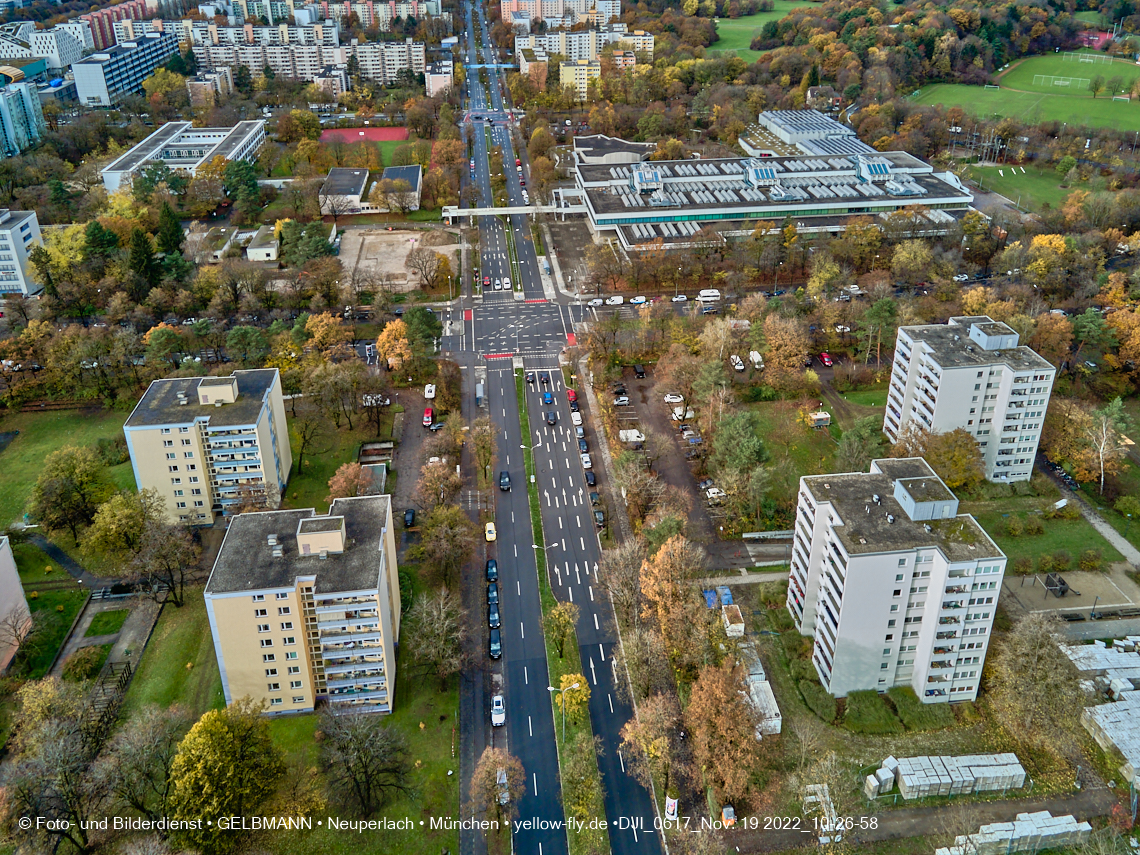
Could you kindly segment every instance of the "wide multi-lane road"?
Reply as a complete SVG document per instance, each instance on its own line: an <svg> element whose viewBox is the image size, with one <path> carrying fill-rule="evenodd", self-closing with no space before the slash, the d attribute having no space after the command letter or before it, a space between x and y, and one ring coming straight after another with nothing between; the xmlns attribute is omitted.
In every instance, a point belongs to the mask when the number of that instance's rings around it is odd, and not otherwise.
<svg viewBox="0 0 1140 855"><path fill-rule="evenodd" d="M591 688L590 715L603 749L599 757L612 850L619 855L662 851L654 826L655 811L649 793L627 774L620 750L620 729L632 714L614 690L613 652L618 643L611 605L597 581L600 547L558 357L574 341L575 321L581 322L581 306L544 289L527 216L479 217L480 277L492 279L479 300L466 299L454 308L460 324L451 324L442 346L465 368L468 396L481 381L484 385L483 411L465 401L465 412L490 415L497 429L497 469L491 480L497 486L499 470L511 473L511 491L495 490L497 541L485 545L485 556L498 560L503 658L490 663L490 691L503 691L508 724L494 734L488 722L488 699L481 680L465 680L462 715L468 718L462 731L472 743L464 755L476 759L487 743L506 748L524 764L527 785L518 806L519 820L531 823L514 831L514 851L533 855L556 855L566 852L554 728L539 599L536 549L545 549L550 583L556 597L579 605L578 637L584 671ZM502 82L482 7L469 2L465 6L468 74L465 128L473 144L468 180L475 186L480 206L492 205L488 141L502 150L509 203L524 204L515 158L526 168L526 151L516 153L503 100ZM533 448L546 543L536 543L532 534L523 447ZM525 394L532 428L521 428L516 388L516 369L549 373L550 385L528 384ZM584 432L598 480L605 478L594 431L585 412ZM477 834L465 833L461 842L464 855L483 851ZM479 603L486 602L482 572L469 582L480 589ZM511 290L494 291L494 280L511 280ZM481 31L483 51L476 52L475 28ZM488 66L486 88L476 66ZM556 424L548 425L542 414L556 412ZM478 622L486 638L485 604ZM508 248L508 228L516 250L513 259ZM543 392L551 394L552 404L543 405Z"/></svg>

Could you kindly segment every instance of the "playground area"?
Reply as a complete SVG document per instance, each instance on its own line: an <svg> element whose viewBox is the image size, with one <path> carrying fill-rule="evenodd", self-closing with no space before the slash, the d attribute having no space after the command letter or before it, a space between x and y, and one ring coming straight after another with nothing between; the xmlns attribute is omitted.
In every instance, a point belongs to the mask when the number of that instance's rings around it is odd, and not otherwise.
<svg viewBox="0 0 1140 855"><path fill-rule="evenodd" d="M1092 571L1074 571L1057 574L1037 574L1030 576L1007 575L1003 583L1002 600L1012 598L1026 611L1069 611L1086 613L1094 609L1099 612L1106 610L1135 610L1140 616L1140 597L1132 584L1121 574L1118 582L1115 574Z"/></svg>

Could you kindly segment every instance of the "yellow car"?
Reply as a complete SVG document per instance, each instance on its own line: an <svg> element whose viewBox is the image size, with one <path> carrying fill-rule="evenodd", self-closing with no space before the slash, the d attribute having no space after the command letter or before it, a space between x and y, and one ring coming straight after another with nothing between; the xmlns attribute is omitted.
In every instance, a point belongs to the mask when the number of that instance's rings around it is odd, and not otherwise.
<svg viewBox="0 0 1140 855"><path fill-rule="evenodd" d="M487 542L494 542L496 539L496 528L494 522L487 522L485 528L485 537Z"/></svg>

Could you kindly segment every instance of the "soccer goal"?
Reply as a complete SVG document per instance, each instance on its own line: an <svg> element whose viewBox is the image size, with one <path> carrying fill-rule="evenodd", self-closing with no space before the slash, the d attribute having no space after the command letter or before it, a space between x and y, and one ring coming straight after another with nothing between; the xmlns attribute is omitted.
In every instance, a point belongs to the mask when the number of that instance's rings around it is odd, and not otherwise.
<svg viewBox="0 0 1140 855"><path fill-rule="evenodd" d="M1114 95L1112 99L1114 102L1119 101L1129 103L1131 100L1130 96L1124 96Z"/></svg>
<svg viewBox="0 0 1140 855"><path fill-rule="evenodd" d="M1086 53L1068 52L1063 55L1063 61L1068 62L1076 62L1092 64L1109 64L1113 61L1110 56L1098 53Z"/></svg>
<svg viewBox="0 0 1140 855"><path fill-rule="evenodd" d="M1089 78L1084 78L1048 75L1036 74L1033 79L1034 86L1051 86L1067 88L1076 90L1081 89L1087 89L1089 84Z"/></svg>

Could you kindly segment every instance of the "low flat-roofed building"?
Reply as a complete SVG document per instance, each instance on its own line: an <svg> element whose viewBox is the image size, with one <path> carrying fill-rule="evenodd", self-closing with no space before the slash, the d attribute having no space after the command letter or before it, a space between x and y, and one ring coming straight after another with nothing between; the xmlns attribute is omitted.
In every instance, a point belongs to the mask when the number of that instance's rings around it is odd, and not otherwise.
<svg viewBox="0 0 1140 855"><path fill-rule="evenodd" d="M428 97L432 97L449 89L453 86L453 63L449 60L440 60L429 64L425 70L425 90Z"/></svg>
<svg viewBox="0 0 1140 855"><path fill-rule="evenodd" d="M760 220L778 223L791 217L801 233L842 233L852 217L878 218L914 207L915 236L945 235L972 208L973 196L952 172L936 173L932 166L903 151L836 156L820 155L668 161L623 165L576 163L576 185L586 204L589 227L595 232L618 238L629 251L661 240L666 248L690 246L705 226L715 226L720 239L751 234ZM707 231L697 240L708 240Z"/></svg>
<svg viewBox="0 0 1140 855"><path fill-rule="evenodd" d="M246 696L266 703L268 714L312 712L319 699L343 711L392 712L397 666L396 651L402 615L391 497L378 495L334 500L326 515L318 515L314 508L237 514L230 522L205 589L206 608L227 704Z"/></svg>
<svg viewBox="0 0 1140 855"><path fill-rule="evenodd" d="M252 162L266 141L265 122L261 120L242 121L230 128L194 128L191 122L170 122L159 128L100 171L107 192L113 193L136 172L149 162L158 161L165 163L173 170L179 170L193 176L200 167L217 157Z"/></svg>
<svg viewBox="0 0 1140 855"><path fill-rule="evenodd" d="M165 501L168 521L175 524L211 525L216 515L228 513L232 507L256 499L272 509L279 506L293 461L278 369L236 371L228 377L198 377L159 379L152 382L126 421L124 431L138 490L154 487Z"/></svg>
<svg viewBox="0 0 1140 855"><path fill-rule="evenodd" d="M355 168L335 167L330 169L319 195L320 205L322 214L337 215L360 212L370 175L368 168Z"/></svg>
<svg viewBox="0 0 1140 855"><path fill-rule="evenodd" d="M637 163L647 160L657 147L656 143L646 142L632 142L600 134L573 137L573 149L576 163L587 165L625 165Z"/></svg>
<svg viewBox="0 0 1140 855"><path fill-rule="evenodd" d="M278 260L279 241L276 235L275 226L263 225L258 229L253 238L246 248L246 255L249 261L264 262L273 262Z"/></svg>
<svg viewBox="0 0 1140 855"><path fill-rule="evenodd" d="M416 165L385 167L382 176L383 186L391 186L387 182L404 182L408 188L402 192L398 207L407 212L419 210L422 191L422 167ZM386 198L374 199L371 203L386 209L394 206L390 205L391 199Z"/></svg>

